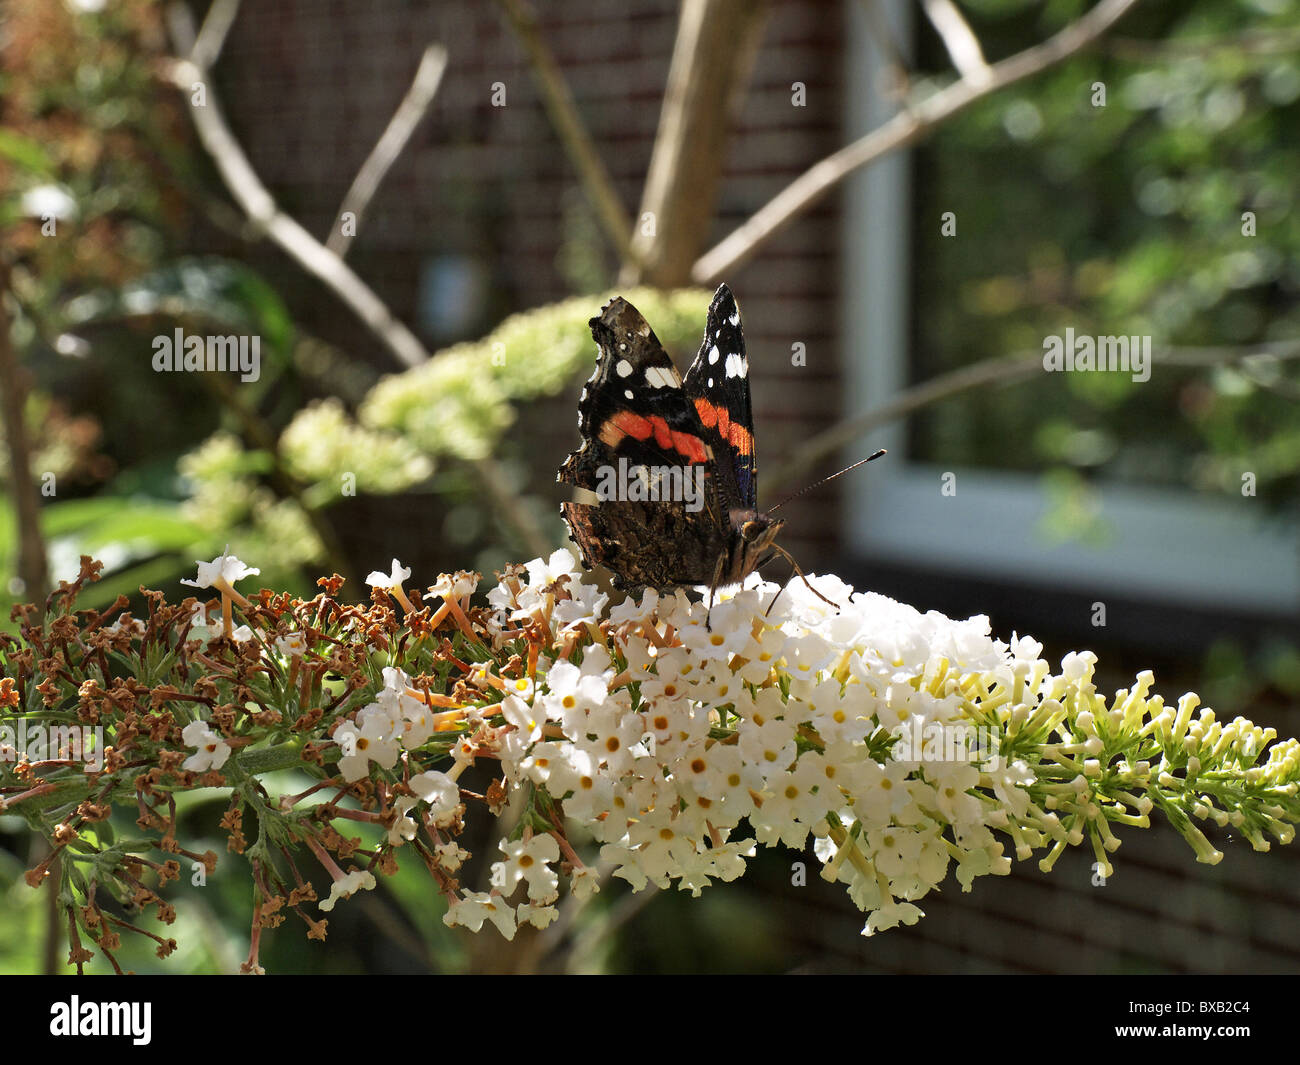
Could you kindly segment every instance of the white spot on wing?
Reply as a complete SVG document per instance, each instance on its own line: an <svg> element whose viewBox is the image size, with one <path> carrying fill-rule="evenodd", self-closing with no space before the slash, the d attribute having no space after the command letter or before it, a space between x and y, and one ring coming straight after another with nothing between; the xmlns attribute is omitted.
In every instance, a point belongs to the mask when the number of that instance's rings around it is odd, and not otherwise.
<svg viewBox="0 0 1300 1065"><path fill-rule="evenodd" d="M729 318L730 324L733 326L738 326L740 323L740 317L738 312L732 314Z"/></svg>
<svg viewBox="0 0 1300 1065"><path fill-rule="evenodd" d="M628 377L633 371L632 364L627 360L623 359L618 361L615 368L619 377Z"/></svg>
<svg viewBox="0 0 1300 1065"><path fill-rule="evenodd" d="M652 366L646 369L645 378L650 387L658 389L664 387L675 388L679 387L679 380L676 373L672 368Z"/></svg>
<svg viewBox="0 0 1300 1065"><path fill-rule="evenodd" d="M731 353L727 357L725 366L727 378L738 377L746 377L748 367L746 358L736 353Z"/></svg>
<svg viewBox="0 0 1300 1065"><path fill-rule="evenodd" d="M721 356L715 343L710 349L708 353L708 361L710 365L716 364Z"/></svg>
<svg viewBox="0 0 1300 1065"><path fill-rule="evenodd" d="M624 396L629 400L634 398L633 392L629 389L625 389Z"/></svg>
<svg viewBox="0 0 1300 1065"><path fill-rule="evenodd" d="M714 387L714 380L711 376L707 381L707 387L711 389Z"/></svg>

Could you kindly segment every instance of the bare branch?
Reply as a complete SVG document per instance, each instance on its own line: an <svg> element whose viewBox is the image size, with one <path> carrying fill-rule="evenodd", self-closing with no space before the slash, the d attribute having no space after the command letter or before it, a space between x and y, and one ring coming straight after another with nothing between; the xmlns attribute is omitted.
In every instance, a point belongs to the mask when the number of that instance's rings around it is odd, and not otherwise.
<svg viewBox="0 0 1300 1065"><path fill-rule="evenodd" d="M18 545L18 576L24 584L23 598L36 603L44 602L49 589L49 582L45 546L40 525L40 498L31 466L31 450L25 422L26 375L13 348L11 325L8 310L4 303L9 287L8 265L0 263L0 412L9 460L9 483L14 502Z"/></svg>
<svg viewBox="0 0 1300 1065"><path fill-rule="evenodd" d="M1102 0L1086 14L1044 42L991 66L989 78L976 85L964 77L900 113L872 132L814 165L694 264L691 279L698 284L709 286L734 270L753 255L758 247L852 172L870 164L887 153L917 141L940 124L983 97L1053 66L1088 46L1136 4L1138 0Z"/></svg>
<svg viewBox="0 0 1300 1065"><path fill-rule="evenodd" d="M498 0L512 28L528 55L550 119L581 179L607 237L621 259L627 254L632 234L631 222L609 174L600 158L592 139L582 122L571 92L558 65L542 39L533 13L522 0Z"/></svg>
<svg viewBox="0 0 1300 1065"><path fill-rule="evenodd" d="M200 141L212 158L230 193L252 221L308 272L319 279L348 306L404 366L412 367L427 361L430 353L412 332L391 313L387 306L339 256L325 247L294 219L280 211L271 195L259 179L228 126L208 70L190 59L178 59L172 64L171 79L183 92L191 93L197 83L203 83L204 103L189 108ZM181 55L193 55L195 40L187 7L178 3L169 7L169 21L175 46Z"/></svg>
<svg viewBox="0 0 1300 1065"><path fill-rule="evenodd" d="M639 228L632 238L632 261L625 263L619 284L649 283L663 288L685 285L713 217L725 154L725 145L733 107L755 58L771 4L752 0L686 0L682 5L660 120L645 185L639 217L653 219L653 225Z"/></svg>
<svg viewBox="0 0 1300 1065"><path fill-rule="evenodd" d="M238 14L241 0L213 0L199 33L190 52L190 59L203 70L213 66L219 57L229 31Z"/></svg>
<svg viewBox="0 0 1300 1065"><path fill-rule="evenodd" d="M350 212L353 216L353 230L358 230L368 205L389 169L404 149L410 137L427 111L437 92L448 61L447 50L438 44L431 44L424 52L412 83L386 128L358 172L342 201L338 214L339 218ZM326 241L326 248L341 257L345 257L354 237L344 234L342 226L336 224Z"/></svg>
<svg viewBox="0 0 1300 1065"><path fill-rule="evenodd" d="M170 78L182 91L190 92L198 81L205 86L205 104L190 108L200 141L212 157L230 193L252 222L303 268L326 284L405 366L417 366L432 358L427 349L335 252L320 243L296 221L279 210L270 193L261 182L227 125L207 69L198 66L190 57L174 61ZM493 509L505 519L528 550L538 555L546 555L552 545L506 480L499 466L491 459L469 463L475 471ZM187 7L175 2L167 11L173 41L179 54L192 56L196 39ZM334 544L326 537L327 549Z"/></svg>
<svg viewBox="0 0 1300 1065"><path fill-rule="evenodd" d="M770 483L778 492L805 473L817 462L843 449L874 428L897 421L920 409L980 386L1010 384L1042 371L1042 352L1027 352L1012 356L992 358L942 374L926 382L901 391L886 403L859 416L841 421L810 438L769 477ZM1244 347L1174 347L1152 348L1151 363L1184 367L1208 367L1238 362L1253 380L1263 384L1256 361L1261 356L1282 361L1300 359L1300 340L1275 344Z"/></svg>
<svg viewBox="0 0 1300 1065"><path fill-rule="evenodd" d="M991 77L991 69L984 56L978 39L952 0L920 0L925 13L941 38L954 66L964 80L975 86L983 85Z"/></svg>

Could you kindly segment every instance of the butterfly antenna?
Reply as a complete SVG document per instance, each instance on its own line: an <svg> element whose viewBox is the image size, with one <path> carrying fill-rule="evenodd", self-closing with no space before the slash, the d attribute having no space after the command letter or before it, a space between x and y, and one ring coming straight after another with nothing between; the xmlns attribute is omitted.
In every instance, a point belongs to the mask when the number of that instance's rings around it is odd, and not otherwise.
<svg viewBox="0 0 1300 1065"><path fill-rule="evenodd" d="M770 513L778 509L793 500L814 489L819 487L832 480L865 464L881 457L887 453L885 449L880 449L868 457L858 461L843 469L801 489L766 510Z"/></svg>

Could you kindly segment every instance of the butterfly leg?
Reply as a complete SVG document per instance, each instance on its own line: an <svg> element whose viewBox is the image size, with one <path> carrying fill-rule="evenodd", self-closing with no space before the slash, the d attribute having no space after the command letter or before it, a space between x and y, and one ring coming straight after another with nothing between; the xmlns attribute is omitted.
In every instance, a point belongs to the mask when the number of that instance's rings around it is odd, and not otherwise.
<svg viewBox="0 0 1300 1065"><path fill-rule="evenodd" d="M782 591L784 591L785 585L781 585L778 589L777 593L773 598L769 606L765 612L765 618L769 616L776 602L779 598Z"/></svg>
<svg viewBox="0 0 1300 1065"><path fill-rule="evenodd" d="M786 586L785 584L778 586L778 591L769 605L764 614L765 618L769 616L776 603ZM756 569L761 570L766 564L772 560L775 556L769 556L764 562L760 563Z"/></svg>
<svg viewBox="0 0 1300 1065"><path fill-rule="evenodd" d="M835 607L837 611L843 608L841 606L820 593L808 582L807 578L793 557L777 544L772 544L771 547L790 562L794 571L813 594L829 605ZM769 614L780 594L779 590L777 595L769 606L765 615Z"/></svg>

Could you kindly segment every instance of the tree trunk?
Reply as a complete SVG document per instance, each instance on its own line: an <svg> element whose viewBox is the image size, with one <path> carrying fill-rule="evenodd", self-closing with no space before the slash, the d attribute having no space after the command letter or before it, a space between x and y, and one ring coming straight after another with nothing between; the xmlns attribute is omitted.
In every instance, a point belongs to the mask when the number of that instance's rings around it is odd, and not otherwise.
<svg viewBox="0 0 1300 1065"><path fill-rule="evenodd" d="M691 268L709 237L725 155L730 120L752 66L770 7L769 0L683 0L679 27L641 208L633 228L632 252L620 276L620 284L645 283L665 288L688 284Z"/></svg>

